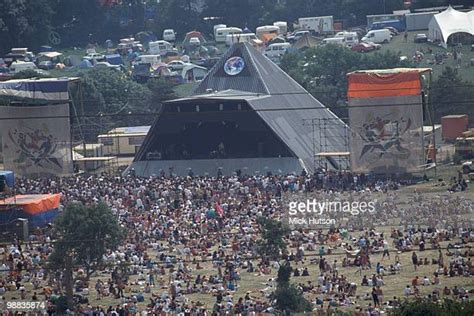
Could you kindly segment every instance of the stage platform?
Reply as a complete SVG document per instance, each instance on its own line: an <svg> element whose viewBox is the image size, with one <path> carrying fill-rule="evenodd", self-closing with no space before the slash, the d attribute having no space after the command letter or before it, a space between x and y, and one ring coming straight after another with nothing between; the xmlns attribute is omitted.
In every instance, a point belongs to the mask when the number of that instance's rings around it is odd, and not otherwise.
<svg viewBox="0 0 474 316"><path fill-rule="evenodd" d="M123 174L126 174L133 168L136 175L144 177L155 176L159 176L162 171L168 176L170 172L170 168L172 168L172 173L177 176L188 176L191 170L194 175L199 176L217 176L219 169L223 175L233 175L239 168L243 174L250 175L262 174L263 175L269 172L273 174L288 174L290 173L299 174L304 170L302 161L296 158L284 158L253 158L231 159L215 159L181 160L153 160L133 162L130 166Z"/></svg>

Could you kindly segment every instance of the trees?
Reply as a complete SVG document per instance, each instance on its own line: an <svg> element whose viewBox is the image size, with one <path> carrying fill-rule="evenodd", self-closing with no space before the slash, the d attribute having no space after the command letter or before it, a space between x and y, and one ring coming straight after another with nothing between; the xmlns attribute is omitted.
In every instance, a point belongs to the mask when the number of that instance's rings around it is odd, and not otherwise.
<svg viewBox="0 0 474 316"><path fill-rule="evenodd" d="M57 217L54 223L55 236L56 240L53 251L49 257L48 268L53 271L61 272L63 275L63 280L62 285L66 292L68 308L72 308L73 284L73 265L78 265L84 267L87 278L103 264L103 258L107 250L113 250L119 245L125 236L125 232L119 224L117 219L107 205L101 203L87 207L79 203L71 203L66 206L64 211Z"/></svg>
<svg viewBox="0 0 474 316"><path fill-rule="evenodd" d="M290 282L291 273L293 270L288 261L285 261L280 267L278 271L277 278L277 286L276 290L273 294L277 307L280 311L293 312L299 313L300 312L311 311L311 304L303 297L301 292L292 284Z"/></svg>
<svg viewBox="0 0 474 316"><path fill-rule="evenodd" d="M47 43L48 34L51 28L51 21L53 13L52 0L37 0L33 1L17 0L3 0L0 11L0 53L6 53L13 47L28 47L32 49L36 49L41 45Z"/></svg>
<svg viewBox="0 0 474 316"><path fill-rule="evenodd" d="M89 206L85 206L79 203L69 203L64 210L56 219L54 225L55 235L57 239L53 252L50 256L49 260L51 267L62 269L66 267L68 257L72 258L74 264L84 267L87 278L103 264L103 257L107 250L112 250L116 248L124 238L125 233L119 224L117 219L108 206L103 203Z"/></svg>
<svg viewBox="0 0 474 316"><path fill-rule="evenodd" d="M389 51L381 53L377 52L364 55L350 50L339 45L333 45L329 44L322 47L318 47L307 49L302 57L294 54L288 54L283 57L281 64L281 68L287 72L294 79L304 87L317 99L330 108L336 106L346 106L347 84L347 73L361 69L384 69L398 67L405 67L409 66L409 62L405 61L400 61L399 54ZM339 109L333 111L340 116L344 116L346 112Z"/></svg>
<svg viewBox="0 0 474 316"><path fill-rule="evenodd" d="M457 69L447 66L439 77L433 81L431 88L431 102L433 103L434 117L435 121L439 122L441 117L450 114L473 114L474 95L474 91L472 88L473 83L468 81L464 81L458 73Z"/></svg>
<svg viewBox="0 0 474 316"><path fill-rule="evenodd" d="M444 300L441 304L435 303L429 300L415 301L407 301L403 302L400 306L391 311L390 315L397 316L441 316L456 315L463 316L474 315L474 301L463 301L461 302L449 300Z"/></svg>
<svg viewBox="0 0 474 316"><path fill-rule="evenodd" d="M266 218L262 217L258 219L258 223L260 227L261 235L262 239L258 241L259 253L268 258L273 260L277 260L281 257L280 252L286 251L286 244L283 238L287 235L289 231L288 228L284 227L281 222Z"/></svg>

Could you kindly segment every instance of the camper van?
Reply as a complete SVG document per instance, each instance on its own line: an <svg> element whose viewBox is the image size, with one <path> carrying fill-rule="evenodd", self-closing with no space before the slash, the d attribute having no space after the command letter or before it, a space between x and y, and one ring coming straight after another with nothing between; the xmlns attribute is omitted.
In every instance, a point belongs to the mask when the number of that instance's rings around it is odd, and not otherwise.
<svg viewBox="0 0 474 316"><path fill-rule="evenodd" d="M265 49L264 54L267 57L271 59L275 58L279 58L283 56L291 46L291 44L289 43L276 43L270 45Z"/></svg>
<svg viewBox="0 0 474 316"><path fill-rule="evenodd" d="M242 43L247 42L249 43L256 48L260 48L263 47L263 42L256 37L255 33L244 33L240 34L231 34L227 35L226 40L226 46L230 46L235 43Z"/></svg>
<svg viewBox="0 0 474 316"><path fill-rule="evenodd" d="M286 35L288 31L288 27L287 22L281 21L276 21L278 22L274 22L273 25L279 27L279 35Z"/></svg>
<svg viewBox="0 0 474 316"><path fill-rule="evenodd" d="M338 38L344 38L345 42L345 44L350 47L351 47L354 45L359 43L359 39L357 33L355 32L350 32L342 31L344 32L339 32L333 37Z"/></svg>
<svg viewBox="0 0 474 316"><path fill-rule="evenodd" d="M270 40L278 36L281 29L277 26L271 25L267 25L265 26L261 26L256 28L256 36L261 40L265 42Z"/></svg>
<svg viewBox="0 0 474 316"><path fill-rule="evenodd" d="M216 43L225 43L226 41L227 35L241 34L242 33L242 29L235 27L228 27L224 28L220 28L216 30L215 39Z"/></svg>
<svg viewBox="0 0 474 316"><path fill-rule="evenodd" d="M163 32L163 39L164 41L173 42L176 40L176 34L174 30L175 29L165 29Z"/></svg>
<svg viewBox="0 0 474 316"><path fill-rule="evenodd" d="M38 71L38 69L35 63L32 62L16 61L10 65L10 72L15 74L21 72L21 71L30 70Z"/></svg>
<svg viewBox="0 0 474 316"><path fill-rule="evenodd" d="M326 38L322 40L321 45L334 44L339 45L346 46L345 38L343 37L335 37L333 38Z"/></svg>
<svg viewBox="0 0 474 316"><path fill-rule="evenodd" d="M137 57L136 62L138 64L148 64L155 65L161 63L161 56L157 54L153 54L155 55L141 55Z"/></svg>
<svg viewBox="0 0 474 316"><path fill-rule="evenodd" d="M216 31L219 29L223 28L227 28L227 25L225 24L217 24L213 26L213 34L215 39L216 33Z"/></svg>
<svg viewBox="0 0 474 316"><path fill-rule="evenodd" d="M387 43L391 41L392 37L391 32L387 29L382 29L378 30L372 30L367 33L362 39L361 41L364 42L383 43Z"/></svg>
<svg viewBox="0 0 474 316"><path fill-rule="evenodd" d="M152 54L159 54L163 55L168 51L173 50L173 48L172 44L168 42L163 40L158 40L160 41L149 42L149 53Z"/></svg>

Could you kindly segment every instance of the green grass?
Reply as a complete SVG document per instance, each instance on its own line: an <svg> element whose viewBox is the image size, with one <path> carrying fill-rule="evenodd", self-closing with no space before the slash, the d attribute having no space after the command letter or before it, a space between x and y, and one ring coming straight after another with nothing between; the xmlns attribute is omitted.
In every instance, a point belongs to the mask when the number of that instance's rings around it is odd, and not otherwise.
<svg viewBox="0 0 474 316"><path fill-rule="evenodd" d="M440 65L433 65L428 63L429 60L433 60L435 52L443 52L452 53L453 49L449 47L445 49L431 43L414 43L414 38L416 34L427 33L427 30L422 30L420 31L408 32L408 39L405 43L403 33L394 37L390 43L382 45L381 52L388 51L400 52L401 56L406 56L411 60L416 51L422 49L424 53L424 60L416 67L425 67L433 69L433 79L436 79L442 72L446 66L454 67L458 66L451 55ZM474 67L470 67L470 60L474 58L474 52L470 52L470 45L464 45L462 49L462 64L458 71L461 76L466 80L474 82ZM432 50L432 55L427 52L430 47Z"/></svg>
<svg viewBox="0 0 474 316"><path fill-rule="evenodd" d="M198 83L187 83L185 84L181 84L176 86L174 89L175 92L178 97L186 97L190 96L194 88L197 84Z"/></svg>

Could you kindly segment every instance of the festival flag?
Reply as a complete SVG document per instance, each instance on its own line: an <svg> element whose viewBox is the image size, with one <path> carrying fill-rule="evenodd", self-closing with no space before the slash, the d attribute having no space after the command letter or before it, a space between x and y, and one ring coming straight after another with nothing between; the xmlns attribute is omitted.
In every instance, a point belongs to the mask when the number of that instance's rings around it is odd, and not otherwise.
<svg viewBox="0 0 474 316"><path fill-rule="evenodd" d="M223 217L224 213L224 211L220 205L218 204L220 203L216 203L215 205L215 209L217 213L218 213L220 217Z"/></svg>

